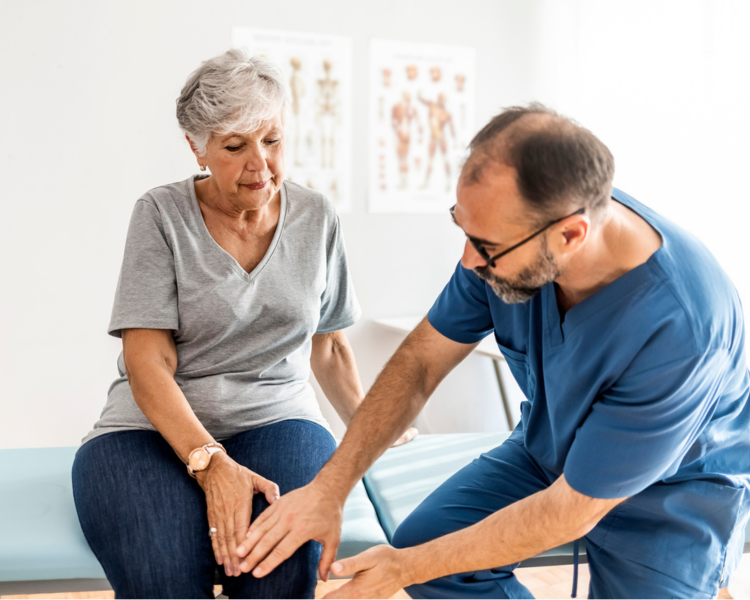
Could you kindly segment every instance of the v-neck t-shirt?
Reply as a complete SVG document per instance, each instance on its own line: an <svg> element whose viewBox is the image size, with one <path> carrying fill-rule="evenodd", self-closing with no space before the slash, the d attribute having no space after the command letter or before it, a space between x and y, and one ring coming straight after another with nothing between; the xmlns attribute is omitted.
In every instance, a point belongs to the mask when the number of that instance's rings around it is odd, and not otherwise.
<svg viewBox="0 0 750 600"><path fill-rule="evenodd" d="M181 182L155 188L138 200L132 215L108 333L120 338L122 328L172 329L177 352L176 381L199 420L218 441L255 427L289 419L306 419L327 427L309 380L312 335L342 330L357 321L360 311L349 274L341 226L333 204L321 194L286 180L280 188L280 218L272 240L260 263L249 273L212 238L205 224L195 193L195 176ZM136 429L155 430L134 401L121 354L118 360L119 377L111 385L102 416L82 443L107 432Z"/></svg>
<svg viewBox="0 0 750 600"><path fill-rule="evenodd" d="M430 322L442 335L460 343L473 344L492 333L525 398L521 405L521 419L510 439L524 446L552 483L561 474L575 491L597 498L633 497L614 509L589 536L598 544L614 544L620 556L674 570L676 557L698 539L709 540L716 551L744 542L744 528L738 526L750 510L750 384L746 359L743 313L737 291L714 257L698 239L616 188L611 197L638 214L662 236L662 245L648 260L573 307L561 318L553 282L524 304L506 304L472 271L459 266L427 315ZM612 531L627 525L637 528L638 542L622 543L623 536L608 538ZM663 543L673 533L669 549Z"/></svg>

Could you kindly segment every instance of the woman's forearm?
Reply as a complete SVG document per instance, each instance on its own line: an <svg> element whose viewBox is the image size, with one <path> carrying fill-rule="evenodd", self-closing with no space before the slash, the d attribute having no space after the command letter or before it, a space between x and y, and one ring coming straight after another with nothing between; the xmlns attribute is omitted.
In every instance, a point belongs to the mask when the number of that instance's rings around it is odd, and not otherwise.
<svg viewBox="0 0 750 600"><path fill-rule="evenodd" d="M123 330L123 343L126 371L133 395L137 405L155 428L161 433L183 462L187 462L188 455L194 449L214 441L193 412L182 391L174 379L177 359L171 332L162 330L134 330Z"/></svg>
<svg viewBox="0 0 750 600"><path fill-rule="evenodd" d="M322 390L347 427L364 396L353 352L343 331L337 331L330 333L314 335L311 358L311 365L316 378Z"/></svg>

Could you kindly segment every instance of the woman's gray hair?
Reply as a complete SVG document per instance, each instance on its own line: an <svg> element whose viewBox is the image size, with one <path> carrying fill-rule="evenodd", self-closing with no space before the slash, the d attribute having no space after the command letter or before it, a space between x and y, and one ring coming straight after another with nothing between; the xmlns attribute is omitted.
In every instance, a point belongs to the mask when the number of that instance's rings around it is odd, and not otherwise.
<svg viewBox="0 0 750 600"><path fill-rule="evenodd" d="M231 132L248 133L257 130L263 122L274 119L280 112L285 119L290 103L290 95L284 74L276 64L264 56L249 57L241 50L231 49L223 54L207 60L190 75L177 100L177 117L180 127L194 143L200 156L205 155L206 147L212 134L224 135Z"/></svg>

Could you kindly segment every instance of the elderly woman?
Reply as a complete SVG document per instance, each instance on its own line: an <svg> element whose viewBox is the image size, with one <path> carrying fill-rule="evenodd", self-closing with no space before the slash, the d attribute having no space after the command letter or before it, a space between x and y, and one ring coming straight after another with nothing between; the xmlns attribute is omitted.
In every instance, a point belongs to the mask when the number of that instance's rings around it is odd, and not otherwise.
<svg viewBox="0 0 750 600"><path fill-rule="evenodd" d="M260 579L240 572L237 550L252 520L281 494L309 483L336 447L308 380L310 367L339 414L347 423L363 396L352 351L342 330L356 322L359 310L348 273L340 224L332 204L320 194L284 180L284 117L289 101L282 74L271 62L232 50L206 62L190 76L177 101L177 117L202 170L211 172L151 190L137 201L130 223L109 333L122 339L123 351L118 361L120 377L113 382L101 418L83 441L73 467L74 496L83 531L119 598L213 597L213 575L218 563L225 595L238 598L313 597L321 545L309 542L270 576Z"/></svg>

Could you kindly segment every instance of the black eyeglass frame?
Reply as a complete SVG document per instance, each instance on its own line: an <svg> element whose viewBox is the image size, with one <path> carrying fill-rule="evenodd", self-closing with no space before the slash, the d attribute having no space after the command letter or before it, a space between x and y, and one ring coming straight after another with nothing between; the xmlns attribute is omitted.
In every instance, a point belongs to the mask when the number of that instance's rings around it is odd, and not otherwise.
<svg viewBox="0 0 750 600"><path fill-rule="evenodd" d="M491 257L485 247L484 243L469 235L464 232L468 240L477 252L485 261L490 268L495 268L496 261L529 241L545 231L552 226L572 216L585 213L585 206L568 215L552 221L540 229L521 241L507 249ZM454 223L460 227L455 218L455 212L456 204L449 209L449 210Z"/></svg>

